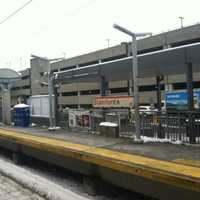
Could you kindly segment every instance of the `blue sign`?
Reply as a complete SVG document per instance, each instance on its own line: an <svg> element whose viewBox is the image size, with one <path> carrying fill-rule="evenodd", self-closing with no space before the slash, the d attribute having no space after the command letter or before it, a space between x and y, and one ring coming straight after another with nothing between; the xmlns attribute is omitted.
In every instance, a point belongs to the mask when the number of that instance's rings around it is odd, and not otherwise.
<svg viewBox="0 0 200 200"><path fill-rule="evenodd" d="M180 110L187 110L188 108L188 93L185 91L179 91L175 92L172 92L166 93L165 97L166 103L166 105L167 109ZM196 102L194 102L200 105L200 90L196 90L195 92L194 90L194 98L195 96L194 100L196 97Z"/></svg>

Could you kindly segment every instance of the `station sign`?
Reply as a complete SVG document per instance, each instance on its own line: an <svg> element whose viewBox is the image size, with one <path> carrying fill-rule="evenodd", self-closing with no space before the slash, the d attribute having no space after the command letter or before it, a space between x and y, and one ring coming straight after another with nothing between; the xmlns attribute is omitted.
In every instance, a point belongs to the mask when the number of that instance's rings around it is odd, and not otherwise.
<svg viewBox="0 0 200 200"><path fill-rule="evenodd" d="M93 103L92 103L94 108L128 108L133 107L133 97L131 96L109 96L105 97L94 97L93 99Z"/></svg>

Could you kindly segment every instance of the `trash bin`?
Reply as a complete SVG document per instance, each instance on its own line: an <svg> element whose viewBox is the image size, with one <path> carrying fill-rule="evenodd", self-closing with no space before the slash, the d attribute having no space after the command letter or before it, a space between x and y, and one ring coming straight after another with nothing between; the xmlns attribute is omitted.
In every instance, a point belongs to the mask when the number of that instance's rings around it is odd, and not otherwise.
<svg viewBox="0 0 200 200"><path fill-rule="evenodd" d="M118 124L109 122L102 122L99 124L100 130L100 134L107 137L113 137L118 138L119 136L119 128Z"/></svg>
<svg viewBox="0 0 200 200"><path fill-rule="evenodd" d="M28 127L30 122L30 113L29 106L25 104L18 104L14 106L14 125L17 126L24 127Z"/></svg>

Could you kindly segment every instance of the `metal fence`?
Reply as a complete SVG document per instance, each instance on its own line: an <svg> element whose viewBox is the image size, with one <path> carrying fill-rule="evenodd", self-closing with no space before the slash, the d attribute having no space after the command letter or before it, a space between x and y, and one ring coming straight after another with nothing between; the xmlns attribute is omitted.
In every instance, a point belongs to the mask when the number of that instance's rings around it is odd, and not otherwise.
<svg viewBox="0 0 200 200"><path fill-rule="evenodd" d="M141 116L141 131L142 135L157 138L165 138L174 141L180 141L188 143L200 143L200 112L190 112L184 111L182 112L179 111L175 112L150 112L142 113Z"/></svg>
<svg viewBox="0 0 200 200"><path fill-rule="evenodd" d="M146 111L144 112L140 112L141 131L141 135L150 137L155 138L162 138L168 139L171 141L181 141L187 143L200 143L200 111L189 112L185 111L179 112L178 111L174 112L173 111L167 112ZM119 128L120 136L123 137L132 137L135 133L135 125L134 112L130 112L130 110L126 109L116 110L112 109L108 110L104 109L98 109L89 111L90 119L90 131L94 132L99 133L100 129L100 123L105 121L114 123L118 124ZM57 119L58 125L65 128L69 128L69 112L58 112ZM85 130L79 128L78 131ZM42 122L41 118L39 121Z"/></svg>
<svg viewBox="0 0 200 200"><path fill-rule="evenodd" d="M200 143L200 112L189 112L185 111L181 112L166 112L147 111L143 112L140 112L141 131L141 135L150 137L154 138L167 139L170 141L181 141L187 143ZM117 123L119 126L120 136L125 137L129 137L134 135L135 129L135 125L134 114L127 111L116 111L112 112L99 110L100 111L93 111L91 115L92 120L91 127L91 131L99 132L99 124L104 121L107 121Z"/></svg>
<svg viewBox="0 0 200 200"><path fill-rule="evenodd" d="M132 136L135 130L135 126L133 121L130 120L129 113L128 109L104 109L106 110L96 109L98 110L93 110L91 113L91 130L98 133L100 130L100 126L99 126L101 122L109 122L117 124L119 127L119 132L120 136L127 137L128 137Z"/></svg>
<svg viewBox="0 0 200 200"><path fill-rule="evenodd" d="M2 122L2 107L0 107L0 122Z"/></svg>

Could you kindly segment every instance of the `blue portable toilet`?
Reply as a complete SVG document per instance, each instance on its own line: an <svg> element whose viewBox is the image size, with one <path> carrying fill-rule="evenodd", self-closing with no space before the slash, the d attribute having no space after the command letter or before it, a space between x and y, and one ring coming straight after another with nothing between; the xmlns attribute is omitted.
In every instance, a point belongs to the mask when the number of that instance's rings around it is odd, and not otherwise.
<svg viewBox="0 0 200 200"><path fill-rule="evenodd" d="M28 127L30 122L30 110L28 105L24 104L18 104L14 106L14 125L17 126L24 127Z"/></svg>

